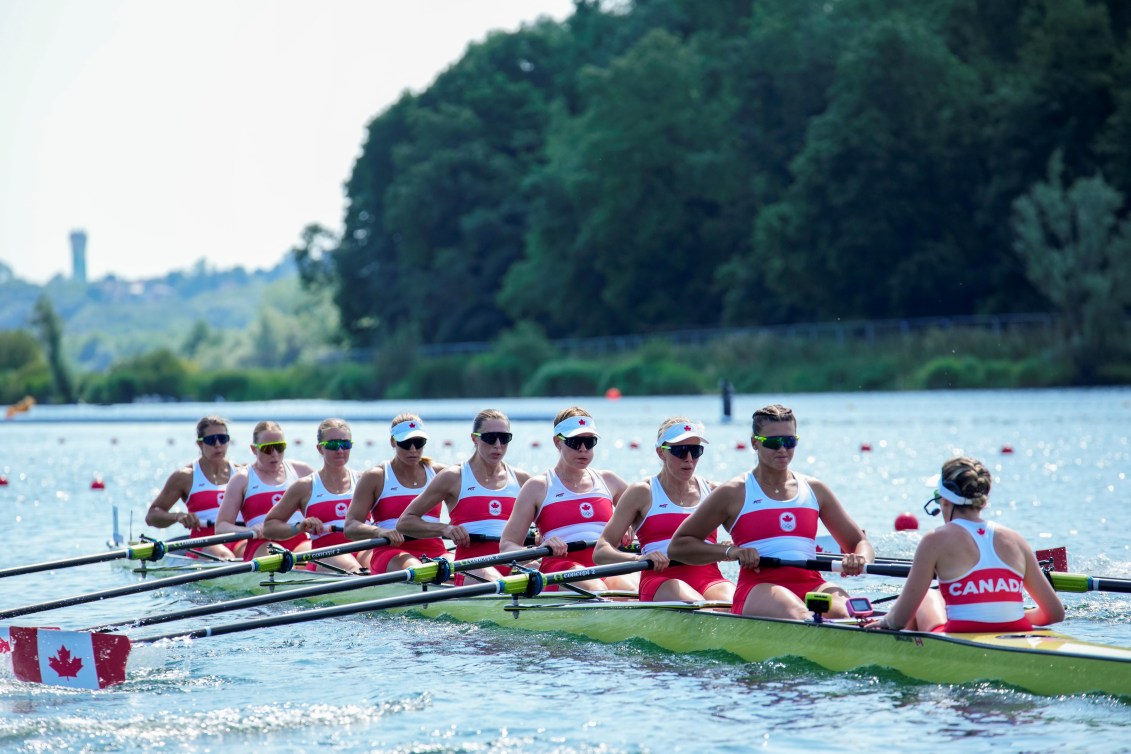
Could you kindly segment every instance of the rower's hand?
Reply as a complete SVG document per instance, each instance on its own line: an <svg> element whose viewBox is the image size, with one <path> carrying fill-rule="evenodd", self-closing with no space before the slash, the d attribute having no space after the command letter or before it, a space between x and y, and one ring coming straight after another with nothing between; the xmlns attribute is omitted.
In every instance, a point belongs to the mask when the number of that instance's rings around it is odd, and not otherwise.
<svg viewBox="0 0 1131 754"><path fill-rule="evenodd" d="M321 520L315 517L306 517L298 525L298 531L302 531L311 534L323 534L329 529Z"/></svg>
<svg viewBox="0 0 1131 754"><path fill-rule="evenodd" d="M551 549L553 556L561 558L566 556L568 549L567 543L559 537L551 537L543 541L542 546L548 547Z"/></svg>
<svg viewBox="0 0 1131 754"><path fill-rule="evenodd" d="M379 527L375 527L377 537L382 537L388 539L391 545L401 545L405 540L405 536L395 529L386 529Z"/></svg>
<svg viewBox="0 0 1131 754"><path fill-rule="evenodd" d="M863 574L867 562L863 555L856 554L845 554L842 559L841 574L847 576L858 576Z"/></svg>
<svg viewBox="0 0 1131 754"><path fill-rule="evenodd" d="M756 571L759 570L760 556L756 548L734 546L730 551L732 556L738 563L740 568L748 568Z"/></svg>
<svg viewBox="0 0 1131 754"><path fill-rule="evenodd" d="M445 531L442 537L449 539L458 547L465 547L469 546L471 542L469 533L464 527L456 525L449 525Z"/></svg>
<svg viewBox="0 0 1131 754"><path fill-rule="evenodd" d="M265 539L263 532L263 528L262 524L257 524L247 528L253 534L253 538L258 539Z"/></svg>
<svg viewBox="0 0 1131 754"><path fill-rule="evenodd" d="M194 513L186 511L176 514L176 522L189 530L203 528L202 523Z"/></svg>
<svg viewBox="0 0 1131 754"><path fill-rule="evenodd" d="M664 571L670 564L670 559L665 553L658 551L654 551L646 554L638 555L636 560L643 561L652 561L653 565L652 570L656 572Z"/></svg>

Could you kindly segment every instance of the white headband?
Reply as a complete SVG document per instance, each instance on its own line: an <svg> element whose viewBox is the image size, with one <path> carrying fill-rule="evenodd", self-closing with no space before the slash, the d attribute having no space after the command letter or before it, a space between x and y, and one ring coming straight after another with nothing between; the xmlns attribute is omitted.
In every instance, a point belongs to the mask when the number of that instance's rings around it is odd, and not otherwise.
<svg viewBox="0 0 1131 754"><path fill-rule="evenodd" d="M705 444L708 442L703 433L704 431L701 425L693 422L681 422L671 426L658 437L656 443L656 447L659 448L667 444L691 438L699 438Z"/></svg>
<svg viewBox="0 0 1131 754"><path fill-rule="evenodd" d="M592 417L583 415L576 415L567 418L554 426L554 436L560 435L568 438L577 435L587 433L599 436L594 419Z"/></svg>
<svg viewBox="0 0 1131 754"><path fill-rule="evenodd" d="M961 506L971 504L972 501L957 494L946 488L943 484L941 473L936 486L936 491L939 496L955 505Z"/></svg>

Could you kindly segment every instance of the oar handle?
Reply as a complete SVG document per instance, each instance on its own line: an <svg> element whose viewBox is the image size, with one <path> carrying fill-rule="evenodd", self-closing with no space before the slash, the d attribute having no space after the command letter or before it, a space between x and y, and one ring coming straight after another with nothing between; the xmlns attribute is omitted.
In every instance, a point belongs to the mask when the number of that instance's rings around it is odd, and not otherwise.
<svg viewBox="0 0 1131 754"><path fill-rule="evenodd" d="M802 560L793 560L770 557L761 557L759 563L759 567L791 567L824 572L842 573L843 560L806 559ZM864 574L898 577L906 577L910 571L910 565L906 565L890 563L871 563L864 566Z"/></svg>

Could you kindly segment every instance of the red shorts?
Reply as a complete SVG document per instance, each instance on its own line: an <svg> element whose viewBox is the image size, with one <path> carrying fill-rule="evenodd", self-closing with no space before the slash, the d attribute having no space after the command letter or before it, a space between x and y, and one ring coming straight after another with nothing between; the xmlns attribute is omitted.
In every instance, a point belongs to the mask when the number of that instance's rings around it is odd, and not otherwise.
<svg viewBox="0 0 1131 754"><path fill-rule="evenodd" d="M268 543L272 542L284 548L293 552L300 545L310 540L305 533L299 533L287 540L278 542L274 542L273 540L255 539L248 540L243 554L243 561L251 561L259 548Z"/></svg>
<svg viewBox="0 0 1131 754"><path fill-rule="evenodd" d="M499 542L474 542L465 547L457 547L454 554L455 561L499 554ZM462 586L466 583L477 583L474 579L465 582L465 574L458 572L452 578L454 586ZM503 575L510 575L510 568L504 566L494 566Z"/></svg>
<svg viewBox="0 0 1131 754"><path fill-rule="evenodd" d="M390 562L396 557L406 554L419 559L424 557L437 558L445 556L447 551L440 538L429 538L417 540L407 541L400 545L387 545L373 549L369 567L370 573L382 573L386 571Z"/></svg>
<svg viewBox="0 0 1131 754"><path fill-rule="evenodd" d="M1024 632L1033 631L1033 626L1027 617L1008 623L983 623L972 621L949 621L931 630L936 633L1001 633Z"/></svg>
<svg viewBox="0 0 1131 754"><path fill-rule="evenodd" d="M807 592L819 590L826 581L819 572L793 567L773 567L763 569L758 573L746 568L741 568L732 607L732 613L742 614L744 605L751 590L756 586L762 584L771 584L785 587L803 601Z"/></svg>
<svg viewBox="0 0 1131 754"><path fill-rule="evenodd" d="M654 601L655 594L666 581L673 580L681 580L702 595L714 585L721 583L731 583L722 574L717 564L701 565L680 564L671 566L661 572L646 570L641 572L639 588L639 600L644 601Z"/></svg>
<svg viewBox="0 0 1131 754"><path fill-rule="evenodd" d="M562 558L551 556L543 558L539 569L542 573L546 574L578 569L596 567L593 558L594 548L590 547L582 550L568 552L566 557ZM544 592L562 591L562 587L556 584L545 587Z"/></svg>

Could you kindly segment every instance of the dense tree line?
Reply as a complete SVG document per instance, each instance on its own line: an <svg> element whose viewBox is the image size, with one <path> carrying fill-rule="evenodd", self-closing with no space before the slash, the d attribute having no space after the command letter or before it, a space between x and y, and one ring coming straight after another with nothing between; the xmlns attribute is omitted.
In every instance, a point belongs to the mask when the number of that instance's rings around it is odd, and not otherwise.
<svg viewBox="0 0 1131 754"><path fill-rule="evenodd" d="M1049 288L1048 267L1055 261L1072 276L1082 264L1102 279L1117 262L1131 184L1131 6L1121 0L790 0L641 0L617 4L578 0L566 22L545 21L477 43L423 93L407 95L373 119L347 187L348 205L341 239L312 226L297 253L305 281L331 289L347 339L356 346L493 339L520 322L535 323L550 337L601 335L706 326L1069 309L1080 304ZM1071 256L1086 244L1062 238L1032 209L1035 193L1059 188L1060 208L1092 218L1095 209L1076 205L1102 194L1111 246L1081 261ZM1098 309L1122 318L1129 302L1108 300ZM1100 191L1073 193L1079 181L1099 181Z"/></svg>

